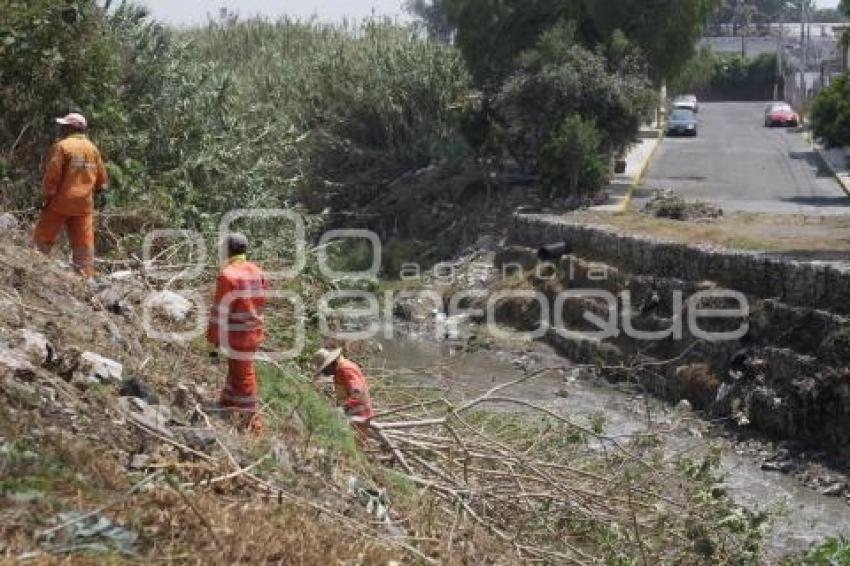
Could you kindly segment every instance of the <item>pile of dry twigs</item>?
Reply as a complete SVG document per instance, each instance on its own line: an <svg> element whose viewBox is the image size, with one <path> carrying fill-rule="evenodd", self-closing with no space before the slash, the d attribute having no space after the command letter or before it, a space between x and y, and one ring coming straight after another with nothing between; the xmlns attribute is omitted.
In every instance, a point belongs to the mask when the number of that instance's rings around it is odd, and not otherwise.
<svg viewBox="0 0 850 566"><path fill-rule="evenodd" d="M521 560L583 564L614 559L673 562L706 559L724 562L726 557L758 555L756 536L740 536L740 528L758 524L727 501L712 471L711 454L703 454L695 463L665 448L665 436L678 433L676 424L648 425L646 430L627 435L605 435L598 426L580 424L550 409L510 395L510 388L552 371L566 368L546 368L496 386L467 402L450 401L444 394L386 410L369 421L370 429L383 450L392 455L391 464L420 488L438 497L452 531L442 550L451 552L452 544L462 544L462 525L485 530L510 546ZM734 523L730 517L741 519L730 529L710 526Z"/></svg>

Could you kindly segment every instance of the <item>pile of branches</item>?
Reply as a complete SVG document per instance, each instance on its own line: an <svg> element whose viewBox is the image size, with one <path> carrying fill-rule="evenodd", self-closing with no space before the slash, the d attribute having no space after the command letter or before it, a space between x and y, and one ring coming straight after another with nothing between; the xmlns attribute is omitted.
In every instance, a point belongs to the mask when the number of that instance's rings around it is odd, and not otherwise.
<svg viewBox="0 0 850 566"><path fill-rule="evenodd" d="M581 564L639 560L643 563L731 563L745 556L755 562L760 558L760 519L737 506L724 494L716 471L717 455L711 451L685 456L667 447L664 438L681 432L682 422L660 426L648 418L646 429L621 435L605 434L600 423L580 424L546 407L509 394L510 389L548 373L568 369L560 367L531 372L521 378L495 386L473 398L459 403L438 386L412 386L412 402L388 408L367 421L353 417L353 423L367 422L372 437L366 449L415 487L439 521L416 521L409 508L389 502L387 519L365 521L352 519L348 511L299 496L259 470L272 457L271 453L245 464L228 449L220 430L196 407L220 449L220 456L201 452L149 429L145 432L196 458L197 469L181 469L185 482L171 486L183 497L208 490L261 494L262 499L293 504L333 520L356 534L394 546L422 563L436 563L457 556L477 555L469 550L482 533L513 552L508 561ZM284 418L263 408L263 417L271 423ZM327 475L322 475L325 489L337 490ZM386 531L390 521L403 530ZM339 502L348 496L339 490ZM212 535L215 527L204 522Z"/></svg>
<svg viewBox="0 0 850 566"><path fill-rule="evenodd" d="M687 201L674 190L656 190L653 195L644 207L643 212L657 218L664 218L681 221L702 222L711 221L723 216L723 210L715 204L702 201Z"/></svg>
<svg viewBox="0 0 850 566"><path fill-rule="evenodd" d="M603 559L660 560L664 563L714 558L719 564L737 555L757 555L756 545L728 529L711 527L740 512L717 489L717 478L710 471L709 457L690 467L680 467L679 455L663 450L663 436L677 431L649 424L647 430L627 435L604 435L600 426L583 426L547 408L506 393L512 387L559 368L547 368L495 387L464 403L453 402L443 396L398 407L377 415L367 423L384 451L392 455L392 464L415 484L437 496L453 530L442 551L452 552L452 544L463 539L460 531L463 524L484 529L512 547L520 560L583 564ZM707 502L702 496L715 490L716 501Z"/></svg>

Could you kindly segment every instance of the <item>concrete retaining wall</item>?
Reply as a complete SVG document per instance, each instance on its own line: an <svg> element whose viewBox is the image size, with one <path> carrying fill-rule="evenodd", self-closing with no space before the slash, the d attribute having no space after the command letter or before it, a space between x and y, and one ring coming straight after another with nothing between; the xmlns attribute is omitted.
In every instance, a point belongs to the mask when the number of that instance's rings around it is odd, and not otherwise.
<svg viewBox="0 0 850 566"><path fill-rule="evenodd" d="M547 242L568 241L576 255L616 266L635 274L673 277L693 281L709 280L728 288L761 298L776 298L791 305L828 310L850 315L850 268L824 262L802 262L755 253L733 251L616 233L608 227L576 224L551 215L516 215L511 238L515 243L535 248Z"/></svg>
<svg viewBox="0 0 850 566"><path fill-rule="evenodd" d="M593 286L615 293L628 289L633 295L633 304L642 304L653 291L659 300L653 309L635 318L639 328L668 327L671 313L664 299L677 289L688 293L713 284L745 293L750 300L749 331L740 341L705 343L688 334L680 341L637 342L624 336L602 342L566 337L551 329L545 338L560 354L579 362L595 363L603 359L609 366L633 360L638 355L656 360L672 360L636 377L651 393L676 401L685 397L713 414L750 422L747 426L782 439L794 439L850 459L850 270L825 263L799 262L753 254L617 234L607 227L576 225L554 216L523 215L515 217L513 242L527 247L524 253L534 259L535 249L543 244L567 240L572 245L572 256L563 258L558 265L562 277L554 286L527 272L530 285L544 291ZM591 281L586 275L591 261L613 267L604 282ZM501 255L512 261L524 248L506 248ZM578 317L589 305L568 305Z"/></svg>

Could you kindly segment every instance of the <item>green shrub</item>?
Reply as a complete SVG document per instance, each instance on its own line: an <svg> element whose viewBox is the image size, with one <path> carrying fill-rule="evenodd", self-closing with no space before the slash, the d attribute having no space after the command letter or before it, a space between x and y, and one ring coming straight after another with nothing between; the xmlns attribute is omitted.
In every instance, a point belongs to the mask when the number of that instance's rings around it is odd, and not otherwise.
<svg viewBox="0 0 850 566"><path fill-rule="evenodd" d="M0 152L5 153L6 170L13 169L26 174L22 184L4 180L2 194L6 206L21 208L28 206L37 190L32 188L40 179L38 167L57 128L52 119L72 111L90 112L94 108L109 106L118 86L119 67L114 44L110 35L105 33L102 12L93 0L70 0L63 2L48 0L0 0L0 126Z"/></svg>
<svg viewBox="0 0 850 566"><path fill-rule="evenodd" d="M203 228L216 226L219 214L234 208L290 207L300 198L333 195L354 182L374 187L404 171L436 161L462 160L470 151L459 133L459 125L467 111L470 87L461 56L450 47L429 42L405 27L374 21L355 27L224 17L197 29L171 30L151 19L145 9L125 1L107 11L91 0L69 0L65 2L0 0L0 148L15 148L11 155L0 155L4 206L28 205L40 176L40 162L54 132L50 119L71 109L86 114L92 123L92 136L107 158L111 182L102 204L111 208L138 208L174 223Z"/></svg>
<svg viewBox="0 0 850 566"><path fill-rule="evenodd" d="M289 156L291 171L279 185L294 184L308 192L326 191L365 173L381 171L391 178L394 172L420 167L452 150L470 89L468 76L458 53L451 48L420 39L409 29L374 20L357 29L310 24L256 20L237 22L227 20L186 32L196 60L213 62L231 73L238 90L231 113L253 123L258 136L268 129L273 133L297 132L298 143Z"/></svg>
<svg viewBox="0 0 850 566"><path fill-rule="evenodd" d="M543 148L541 168L546 178L553 188L553 193L576 195L594 192L602 187L608 171L608 159L601 147L602 136L593 121L583 119L577 115L570 115L564 121L561 126L554 131L549 141Z"/></svg>
<svg viewBox="0 0 850 566"><path fill-rule="evenodd" d="M834 79L832 83L816 97L811 114L815 135L821 137L830 146L841 146L850 145L850 73L846 73Z"/></svg>
<svg viewBox="0 0 850 566"><path fill-rule="evenodd" d="M805 554L800 563L813 566L822 566L843 565L850 564L850 541L842 536L840 539L832 538L828 539L821 545Z"/></svg>
<svg viewBox="0 0 850 566"><path fill-rule="evenodd" d="M704 46L683 68L678 74L668 82L668 92L676 94L681 93L698 93L704 96L710 91L711 83L717 68L718 57L709 46Z"/></svg>
<svg viewBox="0 0 850 566"><path fill-rule="evenodd" d="M566 118L574 114L596 123L601 134L600 147L607 153L622 150L635 138L641 123L649 114L655 98L645 73L639 72L637 62L621 55L621 47L607 56L603 51L591 52L573 42L571 24L562 24L545 33L535 49L524 52L521 58L519 71L506 81L498 98L497 108L505 126L509 146L514 157L527 169L537 169L539 157L552 138L553 130L563 125Z"/></svg>
<svg viewBox="0 0 850 566"><path fill-rule="evenodd" d="M702 98L736 100L761 100L773 98L773 90L777 80L777 62L775 54L762 54L754 58L744 58L737 54L717 54L709 47L704 47L669 83L669 92L674 94L683 93L694 93Z"/></svg>
<svg viewBox="0 0 850 566"><path fill-rule="evenodd" d="M421 244L413 240L407 239L393 239L386 244L383 248L383 270L385 275L392 279L399 279L402 274L403 265L415 262L423 250Z"/></svg>

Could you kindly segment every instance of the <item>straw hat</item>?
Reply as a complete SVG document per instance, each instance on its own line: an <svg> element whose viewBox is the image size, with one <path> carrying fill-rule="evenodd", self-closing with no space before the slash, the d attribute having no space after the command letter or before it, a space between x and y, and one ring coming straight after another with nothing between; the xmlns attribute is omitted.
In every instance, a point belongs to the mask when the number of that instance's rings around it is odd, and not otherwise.
<svg viewBox="0 0 850 566"><path fill-rule="evenodd" d="M321 348L314 355L314 361L316 368L316 374L318 375L341 356L342 352L342 348L330 349Z"/></svg>

